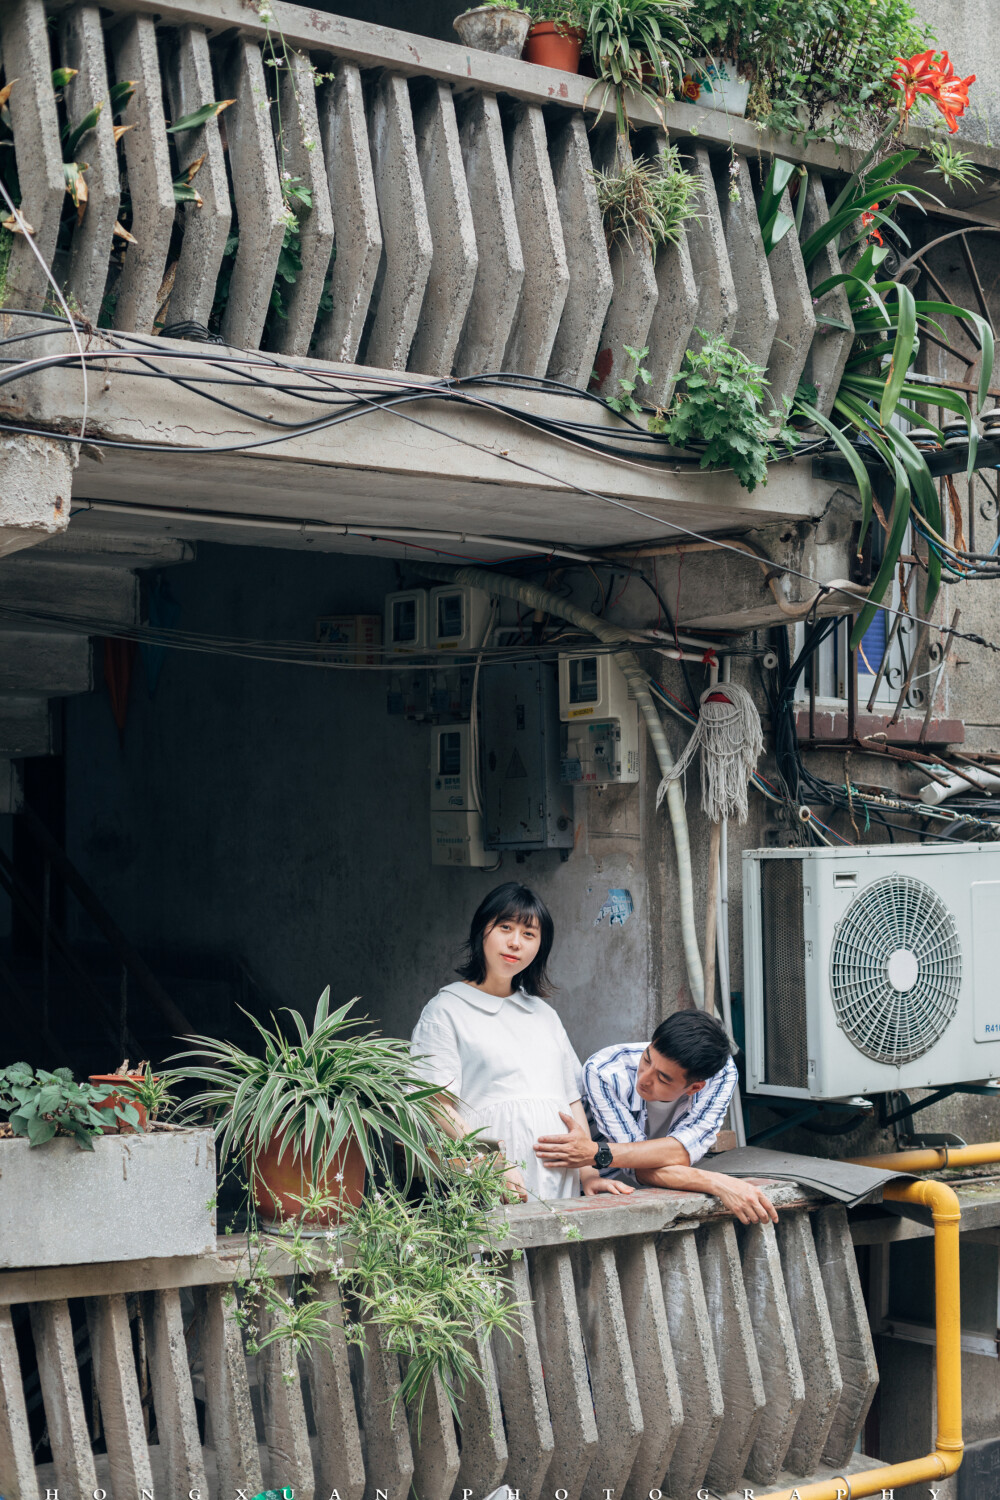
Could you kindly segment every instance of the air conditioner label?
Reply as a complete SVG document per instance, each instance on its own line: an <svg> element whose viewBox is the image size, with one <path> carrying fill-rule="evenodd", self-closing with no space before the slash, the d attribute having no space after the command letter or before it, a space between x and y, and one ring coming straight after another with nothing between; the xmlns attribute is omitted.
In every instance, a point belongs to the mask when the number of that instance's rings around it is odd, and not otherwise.
<svg viewBox="0 0 1000 1500"><path fill-rule="evenodd" d="M976 1042L1000 1042L1000 1003L997 992L997 977L1000 972L1000 881L982 881L971 884L972 926L972 953L971 972L973 995L973 1035Z"/></svg>

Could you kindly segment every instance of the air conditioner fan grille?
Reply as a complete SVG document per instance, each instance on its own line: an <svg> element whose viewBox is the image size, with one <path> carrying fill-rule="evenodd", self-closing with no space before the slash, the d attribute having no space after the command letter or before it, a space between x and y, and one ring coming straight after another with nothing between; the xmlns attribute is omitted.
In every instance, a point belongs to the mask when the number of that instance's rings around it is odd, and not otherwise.
<svg viewBox="0 0 1000 1500"><path fill-rule="evenodd" d="M873 883L856 898L837 928L831 956L831 987L837 1021L856 1048L878 1062L896 1066L922 1056L939 1040L956 1013L961 983L961 951L954 919L939 895L929 885L910 877L896 874Z"/></svg>

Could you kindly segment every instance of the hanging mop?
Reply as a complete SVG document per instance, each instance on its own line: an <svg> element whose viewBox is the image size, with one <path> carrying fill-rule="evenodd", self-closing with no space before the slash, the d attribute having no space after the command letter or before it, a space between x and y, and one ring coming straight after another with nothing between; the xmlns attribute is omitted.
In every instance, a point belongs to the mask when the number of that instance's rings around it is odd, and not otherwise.
<svg viewBox="0 0 1000 1500"><path fill-rule="evenodd" d="M763 735L759 714L749 692L737 684L726 682L712 685L701 694L699 718L693 734L672 768L662 779L657 794L657 808L665 795L668 783L684 774L700 747L701 753L702 809L713 824L735 817L738 823L745 824L748 814L748 783L763 749Z"/></svg>

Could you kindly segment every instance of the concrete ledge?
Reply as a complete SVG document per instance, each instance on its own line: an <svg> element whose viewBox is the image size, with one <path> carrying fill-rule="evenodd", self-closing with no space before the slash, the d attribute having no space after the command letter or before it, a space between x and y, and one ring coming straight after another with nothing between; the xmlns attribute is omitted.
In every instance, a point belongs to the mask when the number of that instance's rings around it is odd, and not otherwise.
<svg viewBox="0 0 1000 1500"><path fill-rule="evenodd" d="M144 1135L107 1135L96 1140L94 1152L81 1151L70 1138L58 1138L33 1149L24 1138L0 1139L0 1268L67 1266L210 1254L216 1247L214 1199L216 1187L214 1138L209 1129L189 1129Z"/></svg>

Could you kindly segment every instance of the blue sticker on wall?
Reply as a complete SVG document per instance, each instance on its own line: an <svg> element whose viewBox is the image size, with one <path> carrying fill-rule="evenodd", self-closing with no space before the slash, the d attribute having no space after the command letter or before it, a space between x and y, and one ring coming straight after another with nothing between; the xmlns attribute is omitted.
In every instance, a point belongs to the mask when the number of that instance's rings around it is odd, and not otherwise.
<svg viewBox="0 0 1000 1500"><path fill-rule="evenodd" d="M624 926L627 921L634 911L634 904L631 894L627 889L615 888L610 888L606 899L594 923L595 927L599 925L608 917L610 926Z"/></svg>

